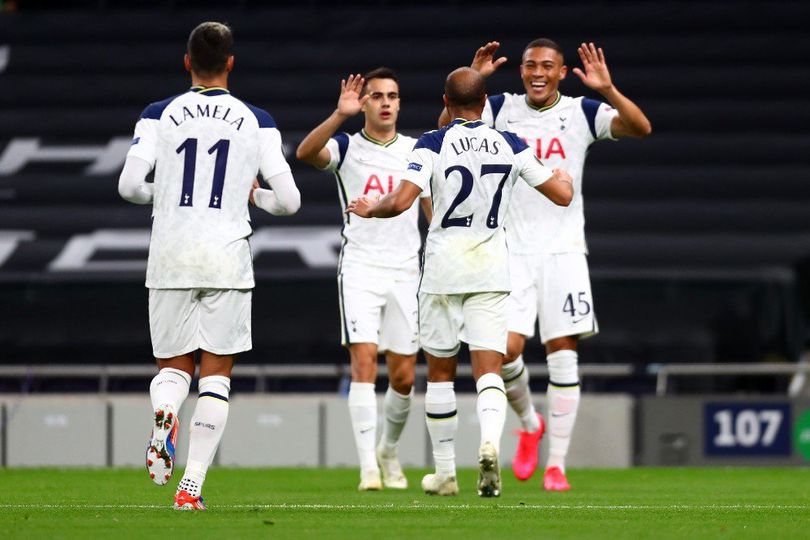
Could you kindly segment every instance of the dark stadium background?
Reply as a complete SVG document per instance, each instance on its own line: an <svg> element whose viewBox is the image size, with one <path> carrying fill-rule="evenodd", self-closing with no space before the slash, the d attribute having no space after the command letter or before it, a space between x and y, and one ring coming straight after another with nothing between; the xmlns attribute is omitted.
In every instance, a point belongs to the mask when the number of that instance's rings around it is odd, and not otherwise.
<svg viewBox="0 0 810 540"><path fill-rule="evenodd" d="M582 343L580 358L587 364L631 364L633 374L614 378L583 378L584 391L654 392L654 366L672 363L797 362L805 348L810 264L810 49L810 4L803 2L436 2L402 3L379 1L336 3L305 1L280 5L259 2L117 1L4 1L0 13L0 249L0 288L0 365L152 364L143 271L125 263L147 258L144 249L123 249L126 230L149 228L149 209L125 203L116 192L119 167L98 174L87 172L95 158L73 159L129 137L140 112L149 103L183 91L190 84L181 62L189 30L203 20L225 20L234 27L237 65L229 83L233 93L273 114L290 149L334 108L341 76L387 64L399 73L402 93L401 130L413 135L435 127L446 72L469 62L476 46L497 38L510 61L487 82L491 93L522 90L517 68L523 45L539 35L556 39L567 52L567 65L579 65L574 48L585 39L603 47L616 85L643 108L654 125L651 138L594 145L585 169L585 206L595 300L602 333ZM340 347L335 269L309 266L298 250L262 252L254 261L258 280L254 298L254 351L241 357L241 364L347 364L346 353ZM296 161L292 152L287 153L304 202L296 217L281 219L253 211L254 226L283 239L286 227L339 227L341 218L334 179ZM697 377L672 380L671 389L682 392L750 391L784 392L790 378L763 375L756 377ZM51 266L71 240L100 231L109 231L113 241L90 258L93 263L123 262L121 269L65 271ZM0 376L0 391L96 391L96 378L20 377ZM270 391L337 390L339 379L275 378L266 386ZM13 164L12 144L56 150L53 159ZM113 380L110 390L146 391L148 377ZM563 94L592 96L572 73L562 87ZM525 357L541 365L542 349L534 339ZM235 381L235 389L252 390L252 379ZM360 118L346 125L347 131L360 128Z"/></svg>

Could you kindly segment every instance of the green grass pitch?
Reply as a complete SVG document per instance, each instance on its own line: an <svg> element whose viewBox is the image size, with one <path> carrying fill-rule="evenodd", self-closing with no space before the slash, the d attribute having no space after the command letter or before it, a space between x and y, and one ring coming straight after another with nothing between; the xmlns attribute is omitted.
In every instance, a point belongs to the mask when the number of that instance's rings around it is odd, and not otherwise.
<svg viewBox="0 0 810 540"><path fill-rule="evenodd" d="M0 470L0 538L115 538L186 539L209 538L345 538L358 539L417 538L421 539L478 538L658 538L807 538L810 534L810 469L789 468L573 470L568 473L574 489L567 493L545 493L541 488L539 476L520 483L504 470L503 496L496 499L480 499L475 492L477 473L473 470L459 471L461 494L457 497L428 497L418 489L423 471L406 471L411 487L406 491L356 492L357 472L343 469L211 469L204 489L208 512L176 512L170 508L177 479L165 487L153 486L143 470L12 469Z"/></svg>

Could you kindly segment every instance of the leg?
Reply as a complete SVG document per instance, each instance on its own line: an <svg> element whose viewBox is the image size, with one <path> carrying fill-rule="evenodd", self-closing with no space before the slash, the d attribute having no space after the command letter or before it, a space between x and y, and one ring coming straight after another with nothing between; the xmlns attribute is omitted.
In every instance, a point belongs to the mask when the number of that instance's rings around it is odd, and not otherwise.
<svg viewBox="0 0 810 540"><path fill-rule="evenodd" d="M546 343L547 359L549 368L548 405L550 414L549 419L550 452L547 464L547 469L555 467L565 473L565 460L577 414L580 398L580 389L577 362L577 350L578 338L574 336L566 336L550 340Z"/></svg>
<svg viewBox="0 0 810 540"><path fill-rule="evenodd" d="M562 491L570 489L565 474L565 462L580 402L577 347L579 339L598 333L598 326L595 315L586 256L580 253L564 253L545 256L543 260L544 286L540 329L546 348L549 373L548 395L550 444L544 484L547 490Z"/></svg>
<svg viewBox="0 0 810 540"><path fill-rule="evenodd" d="M383 410L385 421L383 425L383 432L376 450L377 461L382 471L383 481L386 487L401 489L407 488L407 480L403 473L397 456L399 440L407 420L413 396L413 384L416 359L416 355L400 355L389 351L386 355L386 360L388 368L389 386L385 395Z"/></svg>
<svg viewBox="0 0 810 540"><path fill-rule="evenodd" d="M507 400L504 383L500 374L508 337L506 315L507 293L488 292L469 295L464 304L465 333L469 344L473 374L476 381L477 396L477 414L480 426L479 469L478 494L483 497L496 497L500 495L501 487L499 460L500 443L507 412Z"/></svg>
<svg viewBox="0 0 810 540"><path fill-rule="evenodd" d="M529 373L522 356L526 341L526 336L510 331L508 335L507 351L501 371L501 375L504 381L508 402L520 419L524 431L528 434L535 434L540 430L541 420L535 410L529 382Z"/></svg>
<svg viewBox="0 0 810 540"><path fill-rule="evenodd" d="M545 424L541 415L536 412L529 383L529 373L523 361L522 352L525 346L526 336L515 332L509 332L507 344L507 351L501 371L509 404L521 420L522 428L519 432L519 438L515 455L512 462L512 470L518 480L529 480L536 470L538 465L539 444L545 431Z"/></svg>
<svg viewBox="0 0 810 540"><path fill-rule="evenodd" d="M146 463L150 478L158 485L164 485L170 480L173 470L179 423L178 412L188 395L190 383L195 369L193 352L179 356L163 359L156 359L159 371L150 384L150 395L153 412L153 421L152 434L146 451Z"/></svg>
<svg viewBox="0 0 810 540"><path fill-rule="evenodd" d="M396 450L400 436L407 419L413 395L413 389L416 355L399 355L389 351L386 356L389 378L389 387L386 393L384 403L384 412L386 420L381 441L381 445L386 453L396 455Z"/></svg>
<svg viewBox="0 0 810 540"><path fill-rule="evenodd" d="M509 329L506 354L501 374L504 381L509 404L518 416L522 425L521 441L525 439L530 458L534 454L533 464L523 463L521 474L516 470L515 472L519 479L527 479L536 467L537 445L542 434L538 434L541 420L535 411L529 382L529 373L524 363L523 354L527 338L533 337L537 326L538 306L538 286L539 260L537 256L511 254L510 259L510 272L513 283L513 290L507 301L507 323ZM513 462L513 468L526 460L521 460L519 444L518 455ZM533 451L529 446L533 442ZM537 439L529 442L529 438Z"/></svg>
<svg viewBox="0 0 810 540"><path fill-rule="evenodd" d="M413 395L413 388L416 357L418 350L418 297L419 279L400 281L395 279L391 281L386 297L386 303L382 311L379 339L380 349L386 351L389 386L385 395L383 410L385 421L377 452L386 487L393 474L403 480L398 485L405 487L406 483L396 456L398 443L408 417Z"/></svg>
<svg viewBox="0 0 810 540"><path fill-rule="evenodd" d="M178 486L175 505L178 508L199 508L197 498L201 497L202 487L208 470L214 459L227 423L229 407L230 378L234 360L233 355L218 355L201 349L200 361L199 397L190 424L190 441L188 459L184 474Z"/></svg>
<svg viewBox="0 0 810 540"><path fill-rule="evenodd" d="M196 331L198 305L192 290L163 290L149 289L149 313L150 331L154 353L159 371L152 380L150 386L150 395L152 406L152 433L147 447L145 461L150 478L158 485L167 484L173 472L175 453L179 424L177 414L188 395L190 383L195 370L194 351L194 338Z"/></svg>
<svg viewBox="0 0 810 540"><path fill-rule="evenodd" d="M425 475L422 481L422 488L427 494L456 495L458 491L455 462L455 439L458 428L458 420L454 384L458 356L441 357L430 354L426 350L425 355L428 366L428 380L425 398L426 422L432 445L436 473Z"/></svg>
<svg viewBox="0 0 810 540"><path fill-rule="evenodd" d="M377 417L377 404L375 390L375 383L377 375L377 345L373 343L354 343L349 346L351 362L352 381L349 388L348 402L353 431L360 465L361 475L360 490L378 490L382 488L375 452Z"/></svg>
<svg viewBox="0 0 810 540"><path fill-rule="evenodd" d="M195 371L194 353L188 353L180 356L163 359L156 359L159 372L152 380L150 387L150 396L154 410L166 404L171 406L175 412L179 410L188 395L190 383Z"/></svg>

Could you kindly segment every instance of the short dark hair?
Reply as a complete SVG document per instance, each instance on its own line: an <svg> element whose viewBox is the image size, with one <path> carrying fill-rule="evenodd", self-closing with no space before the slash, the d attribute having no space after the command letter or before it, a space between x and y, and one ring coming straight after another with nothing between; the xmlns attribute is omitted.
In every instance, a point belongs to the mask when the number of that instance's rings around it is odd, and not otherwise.
<svg viewBox="0 0 810 540"><path fill-rule="evenodd" d="M550 39L546 38L537 38L532 41L526 45L523 52L523 56L527 50L533 48L549 48L555 50L564 60L564 55L562 47L554 41Z"/></svg>
<svg viewBox="0 0 810 540"><path fill-rule="evenodd" d="M486 87L485 78L475 71L470 68L458 68L450 73L446 79L445 86L445 94L449 104L459 107L472 107L482 103L486 95Z"/></svg>
<svg viewBox="0 0 810 540"><path fill-rule="evenodd" d="M374 79L391 79L399 85L397 77L395 73L392 69L387 67L382 66L371 70L364 74L364 86L362 90L365 94L366 87L369 82Z"/></svg>
<svg viewBox="0 0 810 540"><path fill-rule="evenodd" d="M203 22L192 31L188 39L187 50L193 71L197 73L216 75L225 71L228 58L233 55L233 38L232 31L227 23L213 22Z"/></svg>

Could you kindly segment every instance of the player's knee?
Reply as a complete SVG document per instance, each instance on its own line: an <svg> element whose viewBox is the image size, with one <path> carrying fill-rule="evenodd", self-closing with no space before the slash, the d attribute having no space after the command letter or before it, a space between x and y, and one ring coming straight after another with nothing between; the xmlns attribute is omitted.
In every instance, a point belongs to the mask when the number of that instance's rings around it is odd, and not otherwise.
<svg viewBox="0 0 810 540"><path fill-rule="evenodd" d="M403 370L391 374L389 381L390 386L397 392L404 395L409 394L414 383L414 373Z"/></svg>
<svg viewBox="0 0 810 540"><path fill-rule="evenodd" d="M545 346L547 355L558 351L565 350L577 351L578 340L578 336L564 336L562 337L552 339L546 342Z"/></svg>
<svg viewBox="0 0 810 540"><path fill-rule="evenodd" d="M513 362L522 354L525 347L525 339L523 336L510 334L510 336L507 342L507 349L504 358L504 363L509 363Z"/></svg>
<svg viewBox="0 0 810 540"><path fill-rule="evenodd" d="M507 348L506 354L504 356L504 363L511 363L515 361L522 353L522 348Z"/></svg>

